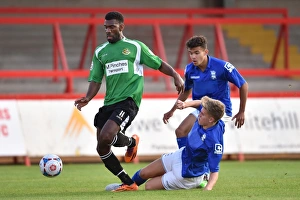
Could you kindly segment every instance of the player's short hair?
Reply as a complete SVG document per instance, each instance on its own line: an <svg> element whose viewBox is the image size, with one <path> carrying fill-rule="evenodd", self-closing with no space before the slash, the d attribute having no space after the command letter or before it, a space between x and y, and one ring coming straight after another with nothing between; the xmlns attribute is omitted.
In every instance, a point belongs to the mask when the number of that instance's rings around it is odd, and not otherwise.
<svg viewBox="0 0 300 200"><path fill-rule="evenodd" d="M207 110L208 114L212 116L215 120L216 121L220 120L223 116L225 112L225 106L221 101L210 98L206 96L205 96L201 98L201 103L204 109L205 108Z"/></svg>
<svg viewBox="0 0 300 200"><path fill-rule="evenodd" d="M119 12L115 11L114 11L107 13L105 16L105 20L111 20L115 19L116 20L120 23L124 23L124 19L123 15Z"/></svg>
<svg viewBox="0 0 300 200"><path fill-rule="evenodd" d="M205 36L201 35L197 36L194 36L189 39L186 43L186 47L189 48L201 47L205 49L207 49L207 40Z"/></svg>

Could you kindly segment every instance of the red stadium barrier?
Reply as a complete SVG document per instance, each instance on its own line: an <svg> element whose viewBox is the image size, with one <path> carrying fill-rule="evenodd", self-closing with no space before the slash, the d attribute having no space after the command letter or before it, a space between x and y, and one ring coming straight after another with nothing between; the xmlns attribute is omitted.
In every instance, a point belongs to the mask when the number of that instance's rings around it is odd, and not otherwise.
<svg viewBox="0 0 300 200"><path fill-rule="evenodd" d="M162 59L167 60L161 30L161 26L176 25L185 27L179 50L175 67L182 75L182 70L179 68L185 48L184 43L193 33L193 26L198 25L210 25L215 27L215 56L216 56L228 61L228 57L221 27L222 24L273 24L281 26L273 56L271 65L269 69L239 69L243 76L259 77L264 76L279 76L292 77L300 75L299 70L290 70L288 56L288 26L292 24L300 24L300 18L290 18L286 9L211 9L207 8L203 9L143 9L114 8L113 10L118 10L126 15L126 24L135 26L146 25L153 27L154 52L158 54ZM0 78L30 78L50 77L55 80L59 77L66 78L66 86L65 93L69 95L75 95L73 89L73 79L76 77L88 77L88 70L84 70L83 66L89 46L91 40L91 49L94 50L97 44L96 37L96 26L103 24L103 14L112 10L111 8L0 8L0 24L21 25L49 25L53 27L53 70L12 70L0 70ZM85 41L83 47L80 61L78 65L78 70L70 70L68 65L60 29L61 24L76 25L88 25ZM276 70L274 68L279 52L281 41L284 41L284 70ZM145 70L145 76L151 76L155 78L163 75L158 72L150 70ZM170 90L171 86L170 81L165 75L166 90ZM8 95L0 95L0 98L10 97ZM59 58L61 62L61 71L58 65ZM58 98L62 94L56 94ZM287 94L284 91L280 94ZM260 15L259 19L256 15ZM45 97L45 94L40 95ZM262 95L255 93L259 96Z"/></svg>
<svg viewBox="0 0 300 200"><path fill-rule="evenodd" d="M11 78L33 78L50 77L59 78L64 77L69 80L67 88L71 90L73 89L73 78L83 77L87 77L89 73L89 70L59 70L55 71L49 70L0 70L0 77ZM239 72L245 77L300 77L300 70L286 70L264 69L239 69ZM39 99L74 99L84 95L85 94L76 94L71 92L67 92L64 94L0 94L0 99ZM250 92L248 97L300 97L300 91L281 91L269 92L263 91L265 92ZM176 98L178 94L174 93L148 93L143 95L146 98ZM155 70L145 70L143 74L147 77L165 77L165 75ZM238 91L235 90L230 94L234 97L238 97ZM183 69L176 70L180 73L182 77L184 72ZM104 97L103 93L96 96L99 98L103 98Z"/></svg>

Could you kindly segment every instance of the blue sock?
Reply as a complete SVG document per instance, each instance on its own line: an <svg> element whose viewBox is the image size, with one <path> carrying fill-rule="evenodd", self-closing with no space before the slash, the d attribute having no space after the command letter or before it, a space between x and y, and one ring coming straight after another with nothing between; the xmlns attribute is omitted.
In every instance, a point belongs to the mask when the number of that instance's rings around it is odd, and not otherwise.
<svg viewBox="0 0 300 200"><path fill-rule="evenodd" d="M177 138L177 142L179 149L184 146L186 146L187 138L188 137L180 137L182 138Z"/></svg>
<svg viewBox="0 0 300 200"><path fill-rule="evenodd" d="M141 178L140 175L139 176L141 170L139 170L133 175L132 180L139 186L146 182L147 180L146 178L146 180Z"/></svg>

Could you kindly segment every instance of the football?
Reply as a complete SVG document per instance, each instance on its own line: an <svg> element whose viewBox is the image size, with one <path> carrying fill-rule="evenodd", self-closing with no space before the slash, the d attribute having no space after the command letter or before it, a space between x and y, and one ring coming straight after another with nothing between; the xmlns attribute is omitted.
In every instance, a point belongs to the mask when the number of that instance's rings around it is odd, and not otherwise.
<svg viewBox="0 0 300 200"><path fill-rule="evenodd" d="M41 173L45 176L50 178L58 176L62 171L63 167L63 165L62 161L60 157L54 154L48 154L42 157L44 158L41 159L39 164Z"/></svg>

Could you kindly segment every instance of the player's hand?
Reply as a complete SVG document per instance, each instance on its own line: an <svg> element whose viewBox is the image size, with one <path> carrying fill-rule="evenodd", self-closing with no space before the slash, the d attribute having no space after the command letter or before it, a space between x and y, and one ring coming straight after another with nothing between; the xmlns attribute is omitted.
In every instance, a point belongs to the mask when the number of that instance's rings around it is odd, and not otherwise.
<svg viewBox="0 0 300 200"><path fill-rule="evenodd" d="M186 108L185 104L186 103L180 100L177 100L176 104L176 108L181 110L185 108Z"/></svg>
<svg viewBox="0 0 300 200"><path fill-rule="evenodd" d="M206 187L202 189L205 191L209 191L213 189L211 188Z"/></svg>
<svg viewBox="0 0 300 200"><path fill-rule="evenodd" d="M237 128L241 128L244 124L245 118L244 112L238 112L232 119L232 121L235 120L235 125Z"/></svg>
<svg viewBox="0 0 300 200"><path fill-rule="evenodd" d="M168 111L170 112L165 113L163 117L163 121L166 125L169 121L168 121L173 115L173 111Z"/></svg>
<svg viewBox="0 0 300 200"><path fill-rule="evenodd" d="M179 75L178 78L174 79L174 83L176 87L176 89L178 92L178 94L180 94L184 92L184 81L183 80Z"/></svg>
<svg viewBox="0 0 300 200"><path fill-rule="evenodd" d="M89 103L89 101L91 100L86 97L82 97L80 98L76 100L75 100L74 104L76 108L80 111L81 111L81 108L85 106Z"/></svg>

